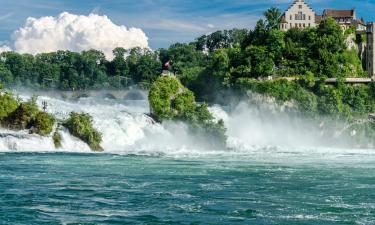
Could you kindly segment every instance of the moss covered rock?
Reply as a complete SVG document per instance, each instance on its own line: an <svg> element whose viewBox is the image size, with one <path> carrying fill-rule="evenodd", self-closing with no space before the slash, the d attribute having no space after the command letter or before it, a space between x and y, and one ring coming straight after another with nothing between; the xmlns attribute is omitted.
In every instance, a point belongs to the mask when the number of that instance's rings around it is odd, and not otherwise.
<svg viewBox="0 0 375 225"><path fill-rule="evenodd" d="M83 113L78 113L72 112L70 115L69 119L62 124L69 130L69 131L72 135L80 139L88 144L93 151L103 151L102 146L101 148L100 144L102 140L102 134L96 130L93 126L93 122L92 118L89 114Z"/></svg>
<svg viewBox="0 0 375 225"><path fill-rule="evenodd" d="M209 112L207 104L202 104L200 105L196 103L194 94L180 83L178 79L174 77L162 76L157 79L153 84L150 90L149 95L150 108L154 117L161 121L166 120L178 120L186 122L188 124L190 129L196 136L201 137L210 142L211 146L218 147L225 147L226 139L227 138L225 134L226 130L223 121L216 122L211 113Z"/></svg>

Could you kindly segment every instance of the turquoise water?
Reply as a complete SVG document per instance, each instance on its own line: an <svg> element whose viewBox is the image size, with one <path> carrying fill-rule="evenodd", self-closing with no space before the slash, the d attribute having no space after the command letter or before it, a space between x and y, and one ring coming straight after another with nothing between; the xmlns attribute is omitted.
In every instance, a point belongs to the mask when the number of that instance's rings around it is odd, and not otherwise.
<svg viewBox="0 0 375 225"><path fill-rule="evenodd" d="M250 158L230 157L177 158L160 155L150 156L95 154L62 153L0 153L0 224L193 224L371 224L375 224L375 160L336 161L299 163L256 160Z"/></svg>

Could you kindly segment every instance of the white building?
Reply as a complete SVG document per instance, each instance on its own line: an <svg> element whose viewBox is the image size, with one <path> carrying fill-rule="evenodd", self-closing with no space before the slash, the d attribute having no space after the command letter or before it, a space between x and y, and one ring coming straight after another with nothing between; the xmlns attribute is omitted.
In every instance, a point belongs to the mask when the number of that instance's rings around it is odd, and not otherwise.
<svg viewBox="0 0 375 225"><path fill-rule="evenodd" d="M319 24L321 20L321 16L316 15L315 11L303 0L295 0L291 6L287 9L280 19L279 29L284 30L288 30L291 28L295 27L300 28L315 27Z"/></svg>
<svg viewBox="0 0 375 225"><path fill-rule="evenodd" d="M340 26L343 30L346 30L352 26L356 26L356 31L365 31L366 29L366 25L363 18L362 18L358 20L356 16L356 12L355 9L344 10L330 9L324 9L322 18L325 19L330 17L334 19Z"/></svg>
<svg viewBox="0 0 375 225"><path fill-rule="evenodd" d="M288 30L292 28L300 28L315 27L319 25L322 20L329 18L333 18L340 26L344 30L345 30L353 26L355 26L357 32L363 32L366 30L366 26L365 22L362 18L357 20L355 9L325 9L322 16L316 14L314 10L303 0L294 0L292 4L285 12L280 19L279 25L279 29L284 31Z"/></svg>

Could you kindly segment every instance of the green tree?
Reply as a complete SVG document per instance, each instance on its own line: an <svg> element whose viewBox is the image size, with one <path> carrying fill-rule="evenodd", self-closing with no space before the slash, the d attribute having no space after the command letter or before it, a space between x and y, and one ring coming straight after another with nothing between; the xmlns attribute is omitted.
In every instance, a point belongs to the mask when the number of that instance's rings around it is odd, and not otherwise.
<svg viewBox="0 0 375 225"><path fill-rule="evenodd" d="M260 46L250 46L245 49L245 56L250 58L251 64L251 69L252 67L251 73L253 77L263 77L267 76L272 75L273 69L274 67L273 56L268 52L266 47Z"/></svg>
<svg viewBox="0 0 375 225"><path fill-rule="evenodd" d="M279 21L279 20L281 16L281 12L279 8L273 7L264 12L264 15L266 19L265 22L266 25L264 26L268 29L278 29Z"/></svg>
<svg viewBox="0 0 375 225"><path fill-rule="evenodd" d="M128 77L129 75L129 68L127 64L125 59L127 52L127 50L119 47L120 48L116 48L113 50L114 58L111 62L111 69L110 73L114 76Z"/></svg>
<svg viewBox="0 0 375 225"><path fill-rule="evenodd" d="M5 67L6 66L0 63L0 82L1 82L5 84L12 85L13 83L13 75L10 70Z"/></svg>

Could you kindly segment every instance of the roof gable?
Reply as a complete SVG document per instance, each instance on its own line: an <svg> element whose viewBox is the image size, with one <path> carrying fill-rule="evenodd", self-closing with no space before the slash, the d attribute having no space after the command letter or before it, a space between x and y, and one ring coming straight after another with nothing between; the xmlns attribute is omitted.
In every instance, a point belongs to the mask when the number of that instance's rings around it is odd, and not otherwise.
<svg viewBox="0 0 375 225"><path fill-rule="evenodd" d="M290 5L286 11L289 11L290 9L298 4L302 4L304 5L309 9L315 14L316 14L313 8L307 3L303 0L294 0L294 2Z"/></svg>

